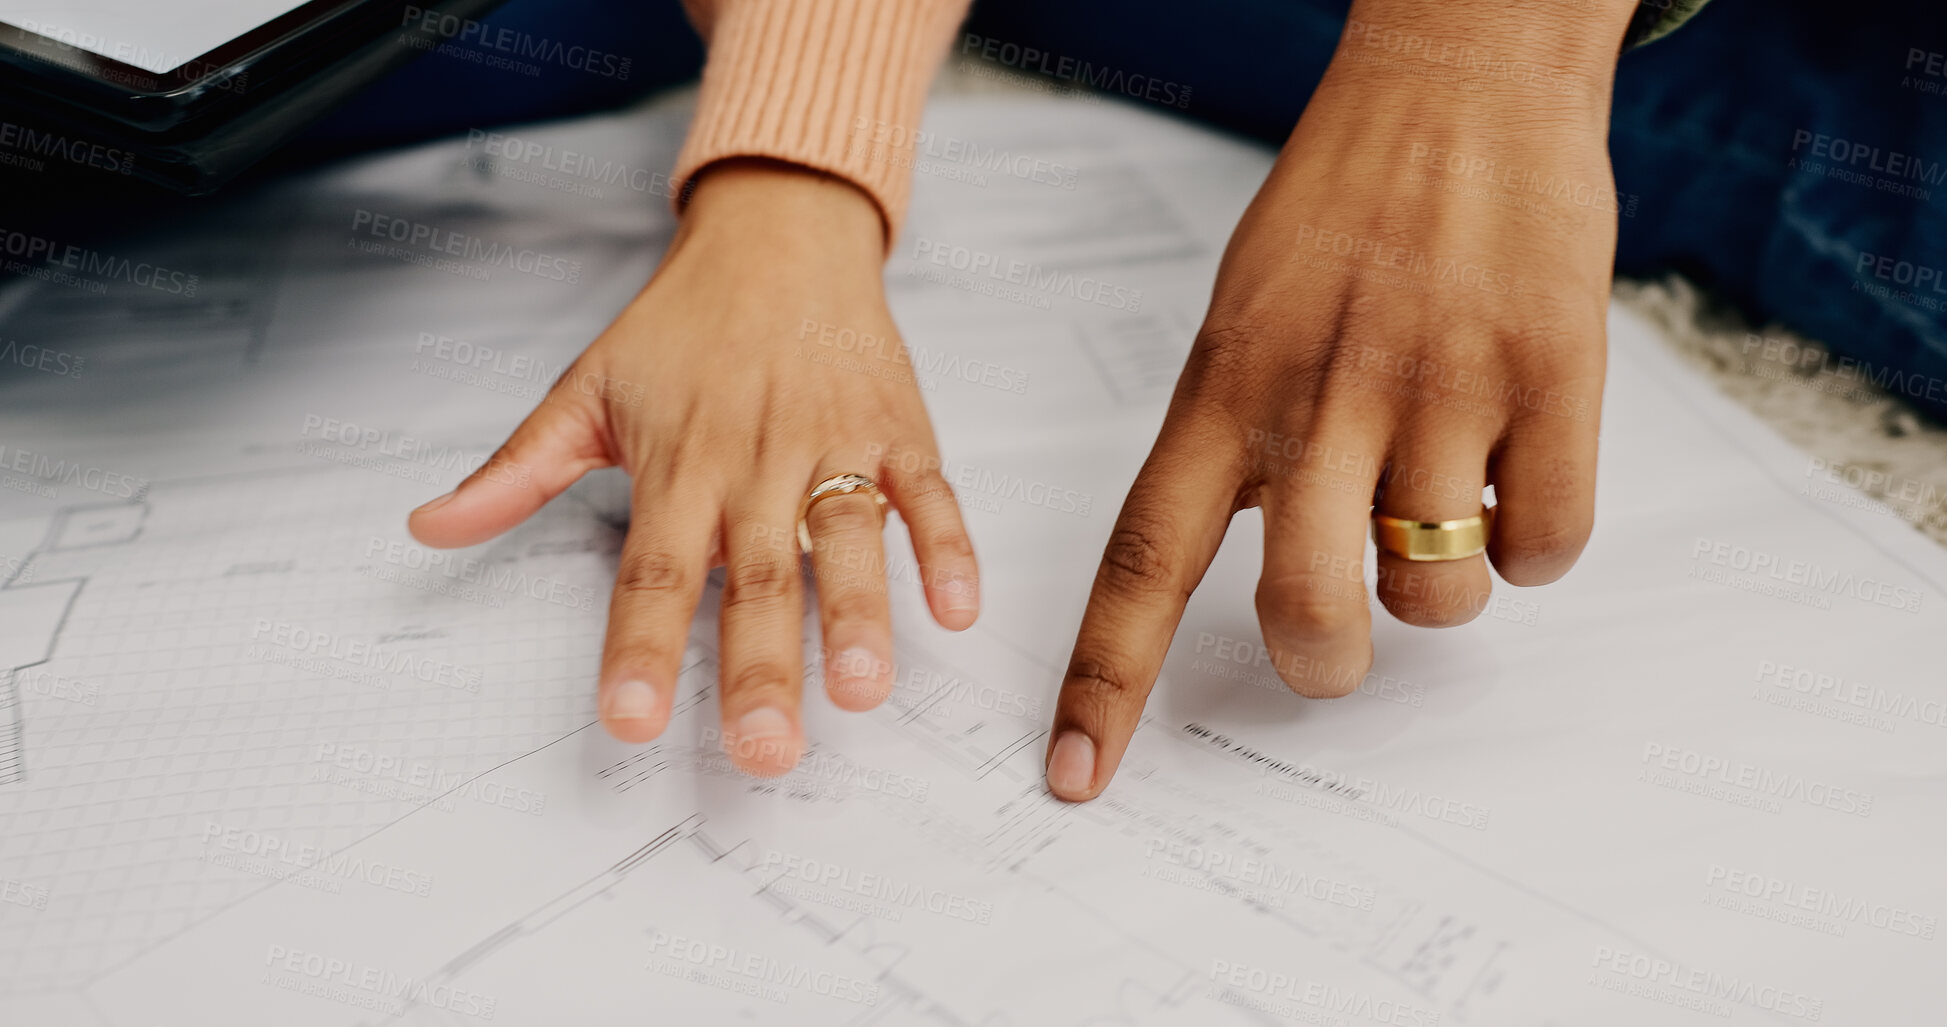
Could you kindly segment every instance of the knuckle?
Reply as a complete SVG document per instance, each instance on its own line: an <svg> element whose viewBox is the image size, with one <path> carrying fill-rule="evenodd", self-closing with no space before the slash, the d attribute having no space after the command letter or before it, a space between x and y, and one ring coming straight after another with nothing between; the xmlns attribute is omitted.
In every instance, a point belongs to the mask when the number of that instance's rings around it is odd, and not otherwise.
<svg viewBox="0 0 1947 1027"><path fill-rule="evenodd" d="M1269 317L1263 312L1248 309L1235 312L1221 322L1206 325L1196 341L1195 358L1202 368L1212 371L1220 371L1246 361L1255 361L1261 341L1271 335Z"/></svg>
<svg viewBox="0 0 1947 1027"><path fill-rule="evenodd" d="M1363 584L1324 575L1304 574L1260 582L1255 599L1260 622L1266 633L1305 642L1336 640L1362 627L1367 619Z"/></svg>
<svg viewBox="0 0 1947 1027"><path fill-rule="evenodd" d="M1145 514L1125 513L1113 530L1104 551L1098 583L1126 595L1143 595L1180 589L1178 567L1181 549L1171 530L1161 519Z"/></svg>
<svg viewBox="0 0 1947 1027"><path fill-rule="evenodd" d="M1377 592L1387 610L1404 622L1425 627L1451 627L1471 621L1484 609L1491 589L1483 567L1475 568L1473 559L1459 564L1428 565L1383 558L1377 572Z"/></svg>
<svg viewBox="0 0 1947 1027"><path fill-rule="evenodd" d="M1268 312L1235 309L1218 320L1214 313L1201 329L1179 377L1178 392L1188 399L1220 406L1235 399L1241 383L1253 382L1262 378L1267 340L1276 338Z"/></svg>
<svg viewBox="0 0 1947 1027"><path fill-rule="evenodd" d="M924 545L936 561L949 561L960 562L971 561L975 555L971 541L964 531L955 528L937 530L927 533L924 537Z"/></svg>
<svg viewBox="0 0 1947 1027"><path fill-rule="evenodd" d="M672 553L649 550L623 562L619 570L614 592L618 598L655 600L689 595L697 578L694 570Z"/></svg>
<svg viewBox="0 0 1947 1027"><path fill-rule="evenodd" d="M860 496L839 496L819 502L808 515L808 526L815 532L827 532L839 535L878 535L881 526L875 505L870 499Z"/></svg>
<svg viewBox="0 0 1947 1027"><path fill-rule="evenodd" d="M837 625L888 620L889 614L888 605L883 591L876 592L867 590L863 581L855 580L846 583L856 587L829 589L820 597L827 629Z"/></svg>
<svg viewBox="0 0 1947 1027"><path fill-rule="evenodd" d="M680 667L684 653L681 635L673 648L666 639L644 630L638 624L634 631L612 622L603 663L605 676L612 671L619 671L631 676L646 672L674 672Z"/></svg>
<svg viewBox="0 0 1947 1027"><path fill-rule="evenodd" d="M1093 725L1102 725L1113 711L1131 705L1140 706L1146 698L1148 686L1123 668L1103 660L1077 654L1071 661L1067 669L1062 690L1062 699L1080 721Z"/></svg>
<svg viewBox="0 0 1947 1027"><path fill-rule="evenodd" d="M1521 316L1507 320L1499 330L1501 352L1516 360L1521 369L1519 376L1534 379L1522 383L1539 387L1583 378L1600 372L1604 333L1601 323L1590 325L1584 316L1545 307L1524 310Z"/></svg>
<svg viewBox="0 0 1947 1027"><path fill-rule="evenodd" d="M752 708L765 705L781 705L796 689L796 668L785 663L768 659L759 659L743 665L730 673L726 686L731 693L737 695Z"/></svg>
<svg viewBox="0 0 1947 1027"><path fill-rule="evenodd" d="M874 553L870 559L859 553L838 553L835 548L820 550L818 559L814 561L814 577L825 607L829 611L834 603L862 594L884 594L884 569Z"/></svg>
<svg viewBox="0 0 1947 1027"><path fill-rule="evenodd" d="M957 504L955 490L937 467L932 467L922 472L917 473L904 483L906 487L905 492L913 503L937 502L952 505Z"/></svg>
<svg viewBox="0 0 1947 1027"><path fill-rule="evenodd" d="M727 609L751 605L770 605L780 603L790 596L797 583L798 571L796 563L775 557L759 555L748 558L729 567L726 572L722 606Z"/></svg>

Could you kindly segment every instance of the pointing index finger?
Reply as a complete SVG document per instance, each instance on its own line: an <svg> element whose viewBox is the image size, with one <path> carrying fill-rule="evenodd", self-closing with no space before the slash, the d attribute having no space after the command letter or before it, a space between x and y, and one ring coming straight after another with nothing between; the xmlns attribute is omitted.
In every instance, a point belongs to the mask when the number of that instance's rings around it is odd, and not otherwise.
<svg viewBox="0 0 1947 1027"><path fill-rule="evenodd" d="M1122 758L1189 598L1221 543L1235 502L1235 484L1226 469L1169 442L1186 436L1166 424L1158 443L1138 475L1116 521L1095 579L1055 712L1047 766L1048 786L1057 797L1075 802L1092 798L1105 787Z"/></svg>

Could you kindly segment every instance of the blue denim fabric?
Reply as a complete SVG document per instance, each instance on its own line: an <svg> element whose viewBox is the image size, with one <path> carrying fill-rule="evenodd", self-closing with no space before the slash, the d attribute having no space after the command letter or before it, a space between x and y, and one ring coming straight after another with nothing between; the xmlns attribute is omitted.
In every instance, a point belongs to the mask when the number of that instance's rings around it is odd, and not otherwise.
<svg viewBox="0 0 1947 1027"><path fill-rule="evenodd" d="M1947 412L1947 55L1947 7L1936 0L1856 0L1839 9L1828 0L1715 0L1678 32L1623 56L1618 71L1610 138L1618 190L1635 208L1619 222L1618 273L1645 277L1676 269L1702 282L1759 322L1777 321L1866 364L1862 373L1940 417ZM1161 108L1272 142L1282 142L1323 72L1343 26L1349 0L980 0L954 49L978 53L989 38L1189 90L1187 103ZM626 84L553 67L534 80L430 54L372 89L320 126L311 140L342 146L362 139L390 141L500 123L565 115L613 104L696 73L699 52L674 0L515 0L487 20L551 38L610 42L615 52L633 55L635 72ZM1874 180L1915 187L1918 196L1885 191Z"/></svg>
<svg viewBox="0 0 1947 1027"><path fill-rule="evenodd" d="M1681 31L1623 57L1619 70L1610 142L1619 190L1643 197L1637 217L1622 220L1617 270L1639 276L1677 269L1711 286L1758 320L1773 320L1828 344L1835 353L1864 362L1860 374L1939 416L1947 415L1947 196L1947 9L1937 3L1862 0L1844 5L1803 1L1716 0Z"/></svg>
<svg viewBox="0 0 1947 1027"><path fill-rule="evenodd" d="M408 143L484 128L584 114L618 106L659 89L695 78L702 65L703 47L677 0L513 0L479 20L484 32L453 41L454 53L426 53L364 90L305 130L285 156L306 159L338 156L357 150ZM552 60L520 56L542 48L543 41L564 43L563 55ZM503 56L535 69L539 74L488 65L483 59ZM498 47L475 42L482 33L501 41ZM576 47L573 64L566 58L566 47ZM603 55L591 61L588 50Z"/></svg>

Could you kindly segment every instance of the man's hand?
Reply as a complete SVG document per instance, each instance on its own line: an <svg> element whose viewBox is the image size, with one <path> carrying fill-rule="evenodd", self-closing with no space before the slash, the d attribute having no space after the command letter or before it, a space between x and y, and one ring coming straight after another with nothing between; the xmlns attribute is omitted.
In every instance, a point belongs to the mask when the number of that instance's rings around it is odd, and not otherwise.
<svg viewBox="0 0 1947 1027"><path fill-rule="evenodd" d="M1117 520L1100 566L1054 717L1047 778L1054 794L1075 801L1097 796L1118 767L1186 604L1238 509L1263 507L1265 555L1255 603L1270 659L1287 685L1305 697L1345 696L1359 685L1373 661L1363 558L1372 513L1436 522L1480 514L1484 485L1494 484L1498 507L1487 555L1508 583L1534 586L1557 579L1574 563L1590 533L1605 327L1618 207L1605 146L1611 69L1631 4L1557 5L1579 22L1524 6L1367 0L1355 6L1333 63L1225 252L1213 300L1154 446ZM1484 609L1491 586L1485 557L1419 563L1379 554L1377 597L1399 619L1424 627L1462 624Z"/></svg>
<svg viewBox="0 0 1947 1027"><path fill-rule="evenodd" d="M412 513L411 531L428 546L476 545L517 525L591 469L620 464L634 479L631 519L615 583L599 682L601 716L611 733L626 741L650 741L665 728L693 614L711 566L727 565L721 617L720 700L725 748L740 768L763 775L787 772L803 751L800 719L802 594L797 519L800 501L817 482L849 471L874 479L911 529L919 570L935 620L956 631L972 624L978 607L975 560L951 490L942 476L932 431L882 291L882 220L870 199L849 184L786 166L727 161L704 175L662 266L644 290L574 364L493 458L454 491ZM859 711L879 704L892 688L890 619L880 517L869 495L857 493L824 499L809 514L829 695L841 707Z"/></svg>

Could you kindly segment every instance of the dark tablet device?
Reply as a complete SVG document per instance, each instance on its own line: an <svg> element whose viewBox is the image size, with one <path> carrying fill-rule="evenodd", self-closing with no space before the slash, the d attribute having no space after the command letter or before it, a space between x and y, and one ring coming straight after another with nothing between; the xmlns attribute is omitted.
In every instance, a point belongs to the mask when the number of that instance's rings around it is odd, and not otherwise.
<svg viewBox="0 0 1947 1027"><path fill-rule="evenodd" d="M60 169L134 176L184 193L206 193L229 179L354 90L445 39L459 34L502 0L89 0L0 0L0 162L15 165L45 153Z"/></svg>

